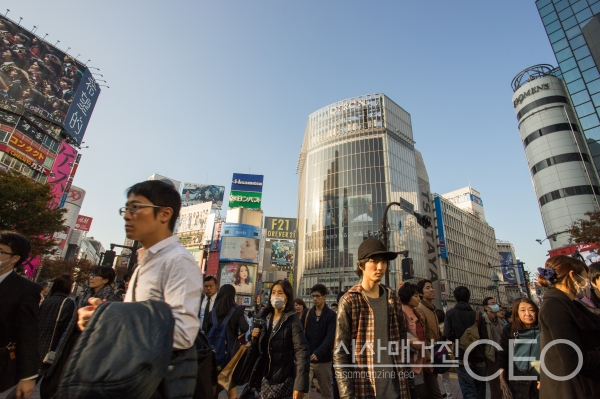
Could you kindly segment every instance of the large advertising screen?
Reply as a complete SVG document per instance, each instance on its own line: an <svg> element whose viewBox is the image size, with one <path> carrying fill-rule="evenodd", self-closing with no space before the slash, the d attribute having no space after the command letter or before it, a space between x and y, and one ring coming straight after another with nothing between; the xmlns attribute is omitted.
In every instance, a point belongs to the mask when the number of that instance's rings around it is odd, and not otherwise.
<svg viewBox="0 0 600 399"><path fill-rule="evenodd" d="M296 239L297 219L295 218L285 218L269 217L265 217L264 227L267 231L266 238L292 239Z"/></svg>
<svg viewBox="0 0 600 399"><path fill-rule="evenodd" d="M248 295L252 295L254 291L254 286L256 279L257 265L245 263L237 263L224 263L220 264L221 271L220 272L219 285L228 284L233 285L236 291L236 294Z"/></svg>
<svg viewBox="0 0 600 399"><path fill-rule="evenodd" d="M499 258L503 276L504 277L504 281L510 284L517 284L517 278L514 266L513 257L511 252L499 252Z"/></svg>
<svg viewBox="0 0 600 399"><path fill-rule="evenodd" d="M0 66L0 98L62 126L80 145L100 92L99 88L89 69L83 64L21 26L0 15L0 48L3 62Z"/></svg>
<svg viewBox="0 0 600 399"><path fill-rule="evenodd" d="M259 175L245 174L234 173L233 176L231 190L234 191L259 192L262 192L264 177L263 175Z"/></svg>
<svg viewBox="0 0 600 399"><path fill-rule="evenodd" d="M223 202L225 187L223 186L200 184L185 182L183 186L182 199L182 206L187 206L207 202L211 202L219 206L221 206Z"/></svg>
<svg viewBox="0 0 600 399"><path fill-rule="evenodd" d="M219 257L220 261L235 262L245 262L258 263L261 234L262 230L254 226L234 223L223 223L221 230L220 252Z"/></svg>
<svg viewBox="0 0 600 399"><path fill-rule="evenodd" d="M206 219L211 212L212 207L212 203L203 203L187 207L181 209L179 218L179 222L176 231L177 234L191 232L200 232L204 235Z"/></svg>
<svg viewBox="0 0 600 399"><path fill-rule="evenodd" d="M230 208L240 207L250 209L261 209L262 192L264 176L262 175L255 175L234 173L230 192L229 205Z"/></svg>
<svg viewBox="0 0 600 399"><path fill-rule="evenodd" d="M295 242L283 241L271 241L271 257L270 264L278 266L292 266L294 262L295 246Z"/></svg>

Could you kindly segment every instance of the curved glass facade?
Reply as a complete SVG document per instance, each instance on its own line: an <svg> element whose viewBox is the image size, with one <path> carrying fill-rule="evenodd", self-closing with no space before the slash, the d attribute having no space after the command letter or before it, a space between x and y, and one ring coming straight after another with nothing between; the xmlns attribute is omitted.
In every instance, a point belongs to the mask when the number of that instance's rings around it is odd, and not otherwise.
<svg viewBox="0 0 600 399"><path fill-rule="evenodd" d="M382 94L374 94L350 99L330 105L309 116L299 166L298 267L296 282L298 296L306 300L310 299L310 289L314 284L323 283L330 291L329 301L334 301L337 293L348 289L359 280L355 273L358 247L363 240L372 237L379 238L380 223L386 206L389 202L399 201L401 197L415 205L418 212L418 182L410 115ZM391 231L389 249L399 251L408 249L415 266L415 273L425 275L425 258L423 254L423 234L415 219L399 209L393 208L387 213ZM400 262L393 261L390 265L390 285L396 288L401 276L397 274ZM420 264L424 271L418 273Z"/></svg>

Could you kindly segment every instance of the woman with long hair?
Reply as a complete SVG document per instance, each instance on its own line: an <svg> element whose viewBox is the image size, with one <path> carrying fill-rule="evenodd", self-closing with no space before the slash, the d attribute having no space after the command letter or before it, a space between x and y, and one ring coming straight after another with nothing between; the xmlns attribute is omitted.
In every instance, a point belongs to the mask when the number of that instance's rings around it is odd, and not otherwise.
<svg viewBox="0 0 600 399"><path fill-rule="evenodd" d="M234 282L235 290L239 293L252 294L252 288L250 270L247 264L239 263L234 274Z"/></svg>
<svg viewBox="0 0 600 399"><path fill-rule="evenodd" d="M539 308L530 298L518 298L513 302L512 313L514 315L513 322L508 324L504 327L501 339L502 351L498 351L498 364L500 372L500 383L502 391L514 399L539 399L539 391L537 387L537 381L539 381L539 371L540 345L540 334L538 326L538 320ZM513 361L513 373L509 375L509 351L518 352L525 349L528 357L534 357L536 361L529 362ZM535 340L536 344L514 343L509 342L515 339L530 339ZM536 378L533 380L516 380L514 376L519 377L527 376ZM519 357L524 355L515 353L514 356Z"/></svg>
<svg viewBox="0 0 600 399"><path fill-rule="evenodd" d="M588 278L588 267L581 260L565 255L550 257L545 264L545 268L538 268L538 283L548 289L544 295L540 311L539 322L542 351L546 350L545 356L541 360L540 397L545 399L574 398L580 399L600 397L600 380L598 376L600 372L600 324L598 316L589 311L579 302L574 299L584 296L590 284ZM577 367L582 361L582 368ZM559 344L556 340L563 340Z"/></svg>
<svg viewBox="0 0 600 399"><path fill-rule="evenodd" d="M254 328L252 332L252 340L258 340L258 345L260 356L250 378L249 386L260 390L260 399L301 399L309 389L309 383L308 379L310 363L308 346L300 320L294 309L293 288L288 280L278 280L271 286L270 301L260 316L264 322L262 328Z"/></svg>
<svg viewBox="0 0 600 399"><path fill-rule="evenodd" d="M235 301L236 289L230 284L224 284L218 291L216 302L208 315L204 317L203 326L203 330L207 335L215 324L220 325L230 314L230 318L226 326L229 342L233 343L230 351L231 357L238 351L240 344L238 337L249 330L249 326L246 319L243 306L238 306ZM237 390L235 386L228 390L228 398L233 399L237 397Z"/></svg>
<svg viewBox="0 0 600 399"><path fill-rule="evenodd" d="M306 303L300 298L296 298L295 300L294 298L294 309L297 314L299 318L303 315L302 314L307 307Z"/></svg>
<svg viewBox="0 0 600 399"><path fill-rule="evenodd" d="M46 299L42 303L39 310L39 349L41 368L48 368L48 360L44 361L50 352L54 352L58 345L60 339L67 328L75 310L75 304L73 300L67 297L71 292L74 281L73 277L68 274L62 274L55 279Z"/></svg>

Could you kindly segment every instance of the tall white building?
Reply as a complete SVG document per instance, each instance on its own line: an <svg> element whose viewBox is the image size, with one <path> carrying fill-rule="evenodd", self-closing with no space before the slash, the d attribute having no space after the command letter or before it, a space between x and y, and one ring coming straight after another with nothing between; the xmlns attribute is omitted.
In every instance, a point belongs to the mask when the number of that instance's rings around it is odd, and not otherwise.
<svg viewBox="0 0 600 399"><path fill-rule="evenodd" d="M485 216L481 194L470 186L465 187L442 195L442 197L453 203L457 207L470 213L479 218L485 222Z"/></svg>

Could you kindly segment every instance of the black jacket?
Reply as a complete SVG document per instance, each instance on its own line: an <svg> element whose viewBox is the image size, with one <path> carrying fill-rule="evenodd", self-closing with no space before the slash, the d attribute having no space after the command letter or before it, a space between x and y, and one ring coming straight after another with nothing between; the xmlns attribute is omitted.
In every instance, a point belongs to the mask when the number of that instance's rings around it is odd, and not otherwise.
<svg viewBox="0 0 600 399"><path fill-rule="evenodd" d="M574 344L581 350L583 357L583 365L579 373L566 381L557 381L545 373L544 368L541 369L541 382L540 397L545 399L562 398L600 398L600 379L598 378L600 370L600 322L598 316L588 311L580 302L572 300L563 292L555 288L550 288L544 295L539 318L542 351L552 342L559 339L568 340ZM566 376L572 373L576 368L580 358L573 347L563 344L555 344L548 349L543 360L549 372L557 376Z"/></svg>
<svg viewBox="0 0 600 399"><path fill-rule="evenodd" d="M72 318L75 307L74 301L62 293L56 293L42 302L39 309L39 328L40 334L39 347L40 361L42 361L48 352L56 350L61 337L66 330Z"/></svg>
<svg viewBox="0 0 600 399"><path fill-rule="evenodd" d="M0 393L17 384L20 379L34 376L38 374L39 358L39 344L38 315L41 286L26 279L11 271L0 284L0 348L4 348L11 343L16 344L15 355L15 360L10 360L9 352L5 350L0 350Z"/></svg>
<svg viewBox="0 0 600 399"><path fill-rule="evenodd" d="M234 311L226 327L230 341L230 342L234 342L233 351L232 353L235 354L240 346L238 338L239 334L244 334L248 331L249 327L244 314L244 306L238 306ZM206 314L203 320L202 330L208 335L208 333L212 327L212 316L215 311L215 307L210 313ZM225 318L217 318L218 323L221 323Z"/></svg>
<svg viewBox="0 0 600 399"><path fill-rule="evenodd" d="M325 304L318 322L316 318L316 307L304 310L301 321L303 326L306 326L305 332L310 354L315 354L318 359L316 363L324 363L333 361L333 344L335 336L337 314Z"/></svg>
<svg viewBox="0 0 600 399"><path fill-rule="evenodd" d="M474 325L476 318L476 313L467 302L458 302L453 308L447 311L444 326L444 336L453 342L460 339L466 329ZM474 363L485 362L486 357L484 351L485 345L479 345L469 354L469 362ZM488 339L485 322L481 313L480 312L478 328L480 339ZM464 351L459 348L459 355L458 359L462 359L464 355Z"/></svg>
<svg viewBox="0 0 600 399"><path fill-rule="evenodd" d="M309 351L305 336L300 320L294 310L285 313L274 329L266 326L262 328L261 334L258 339L259 343L260 358L257 362L258 367L254 369L250 381L257 381L259 386L261 377L266 377L270 383L276 384L284 382L289 377L295 378L293 390L308 393L309 389L309 383L308 378L310 365L309 360ZM268 317L272 318L272 313Z"/></svg>

